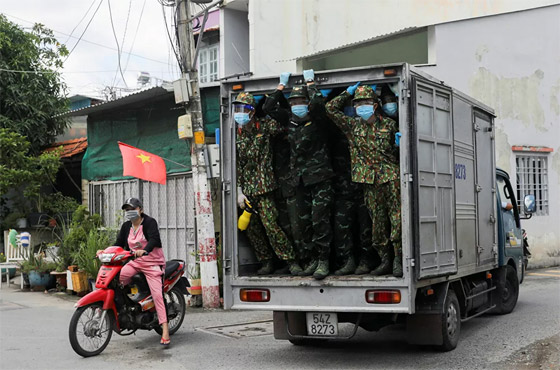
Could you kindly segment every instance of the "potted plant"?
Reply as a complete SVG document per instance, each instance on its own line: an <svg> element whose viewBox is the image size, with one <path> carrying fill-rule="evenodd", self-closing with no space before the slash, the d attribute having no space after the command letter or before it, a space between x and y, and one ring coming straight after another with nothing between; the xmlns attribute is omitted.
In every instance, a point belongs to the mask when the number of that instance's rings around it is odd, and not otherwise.
<svg viewBox="0 0 560 370"><path fill-rule="evenodd" d="M33 289L47 289L55 285L55 280L54 276L51 276L50 272L56 269L56 263L51 261L47 261L41 247L38 253L31 252L28 258L24 260L20 263L22 273L28 275L30 287Z"/></svg>
<svg viewBox="0 0 560 370"><path fill-rule="evenodd" d="M110 243L108 231L94 228L89 231L87 238L74 253L74 258L80 270L85 273L92 289L100 266L99 260L95 257L98 250L105 249Z"/></svg>
<svg viewBox="0 0 560 370"><path fill-rule="evenodd" d="M15 276L16 270L16 268L15 267L3 268L5 267L1 268L1 273L0 273L3 283L5 276L6 272L6 268L8 271L8 278L11 279ZM2 253L0 253L0 263L3 263L7 261L6 256Z"/></svg>

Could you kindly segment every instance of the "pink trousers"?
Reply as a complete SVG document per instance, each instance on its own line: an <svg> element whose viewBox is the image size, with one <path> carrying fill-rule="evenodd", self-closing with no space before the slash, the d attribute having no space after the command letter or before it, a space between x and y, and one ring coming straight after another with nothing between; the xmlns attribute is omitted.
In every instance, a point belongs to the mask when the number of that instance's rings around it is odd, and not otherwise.
<svg viewBox="0 0 560 370"><path fill-rule="evenodd" d="M120 283L123 285L130 283L132 276L141 271L145 276L150 289L155 306L158 317L159 325L167 322L166 310L163 297L163 289L162 276L163 274L162 267L151 262L146 262L141 259L137 259L126 264L120 272Z"/></svg>

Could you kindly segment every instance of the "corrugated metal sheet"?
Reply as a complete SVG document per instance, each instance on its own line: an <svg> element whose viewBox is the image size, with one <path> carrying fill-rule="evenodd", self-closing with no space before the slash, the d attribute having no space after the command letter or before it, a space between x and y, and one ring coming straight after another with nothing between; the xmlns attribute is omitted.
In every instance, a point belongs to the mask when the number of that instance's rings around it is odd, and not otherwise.
<svg viewBox="0 0 560 370"><path fill-rule="evenodd" d="M75 139L54 143L43 151L46 152L52 151L56 149L61 146L63 147L63 151L60 158L67 158L79 154L83 152L87 149L87 140L86 136L81 138Z"/></svg>
<svg viewBox="0 0 560 370"><path fill-rule="evenodd" d="M364 44L371 42L398 36L409 33L416 32L424 29L428 27L409 27L389 33L376 36L366 39L346 44L333 48L323 50L302 56L297 57L289 59L281 60L276 62L284 62L304 59L312 57L319 55L326 54L351 48Z"/></svg>
<svg viewBox="0 0 560 370"><path fill-rule="evenodd" d="M109 101L95 105L66 112L61 115L69 117L74 116L81 116L117 108L146 100L161 97L174 92L172 87L169 88L158 86L135 92L115 100Z"/></svg>

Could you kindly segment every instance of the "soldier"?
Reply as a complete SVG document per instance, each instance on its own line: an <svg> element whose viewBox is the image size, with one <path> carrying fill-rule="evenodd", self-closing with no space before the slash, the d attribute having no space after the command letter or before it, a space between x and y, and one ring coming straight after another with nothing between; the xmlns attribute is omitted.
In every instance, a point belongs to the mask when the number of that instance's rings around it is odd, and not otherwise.
<svg viewBox="0 0 560 370"><path fill-rule="evenodd" d="M398 148L396 144L398 137L398 124L391 118L382 116L379 111L379 105L377 96L370 86L360 86L358 82L329 102L326 106L327 114L344 133L349 140L351 148L352 170L352 181L364 184L365 201L372 217L372 235L373 245L381 259L381 264L370 273L374 275L382 275L391 273L398 278L402 276L401 226L400 207L400 182ZM348 117L342 112L345 102L355 94L353 102L358 117ZM370 269L372 261L365 258L360 261L359 268ZM394 253L390 251L390 241L393 245Z"/></svg>
<svg viewBox="0 0 560 370"><path fill-rule="evenodd" d="M288 128L288 139L290 143L290 167L292 184L296 193L288 199L288 207L294 240L298 249L300 262L308 262L301 276L307 276L313 274L314 279L323 279L329 274L329 266L330 244L332 240L332 233L330 221L331 213L332 192L331 179L333 175L327 145L327 136L325 122L325 114L322 94L315 88L313 71L303 71L308 87L302 86L294 87L288 99L290 110L278 103L283 99L283 89L288 84L289 73L283 73L280 77L280 83L276 91L268 96L263 107L265 112ZM311 94L311 101L307 93L307 88Z"/></svg>
<svg viewBox="0 0 560 370"><path fill-rule="evenodd" d="M337 261L341 261L340 268L335 271L335 275L361 274L368 273L370 270L357 270L355 259L358 250L363 257L368 252L368 260L372 260L374 256L369 256L371 252L371 219L364 202L362 185L352 181L351 170L351 163L348 139L335 127L329 132L330 136L329 145L331 149L332 163L334 173L333 182L334 195L333 214L333 245L335 249ZM359 231L359 238L354 237L354 231ZM359 241L359 245L355 245L355 241Z"/></svg>
<svg viewBox="0 0 560 370"><path fill-rule="evenodd" d="M286 261L291 275L297 275L303 271L296 261L296 257L292 246L287 236L277 222L278 214L274 199L274 192L278 186L273 175L272 160L271 137L282 130L281 126L275 121L269 118L257 119L255 115L255 99L250 93L241 92L233 103L234 119L238 126L236 146L237 152L237 165L238 181L243 193L248 199L254 211L261 221L272 248L280 260ZM258 274L268 274L274 271L271 251L260 250L259 247L265 248L260 243L255 245L257 257L263 265Z"/></svg>
<svg viewBox="0 0 560 370"><path fill-rule="evenodd" d="M380 98L382 103L382 109L385 114L389 117L393 119L398 121L398 101L397 96L393 93L392 88L388 85L382 87Z"/></svg>

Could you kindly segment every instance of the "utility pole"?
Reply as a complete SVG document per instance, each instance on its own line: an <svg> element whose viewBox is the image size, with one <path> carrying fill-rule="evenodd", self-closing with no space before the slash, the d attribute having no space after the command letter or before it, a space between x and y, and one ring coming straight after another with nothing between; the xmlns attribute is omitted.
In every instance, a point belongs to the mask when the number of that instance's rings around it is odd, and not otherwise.
<svg viewBox="0 0 560 370"><path fill-rule="evenodd" d="M205 140L198 77L198 73L196 69L196 62L193 57L195 53L193 33L191 23L190 1L184 0L177 0L178 26L178 34L181 62L182 78L186 80L188 99L186 106L187 115L192 123L193 138L191 140L191 157L195 198L196 237L199 257L203 307L208 308L216 308L220 306L219 284L217 262L216 247L210 186L208 182L205 155Z"/></svg>

